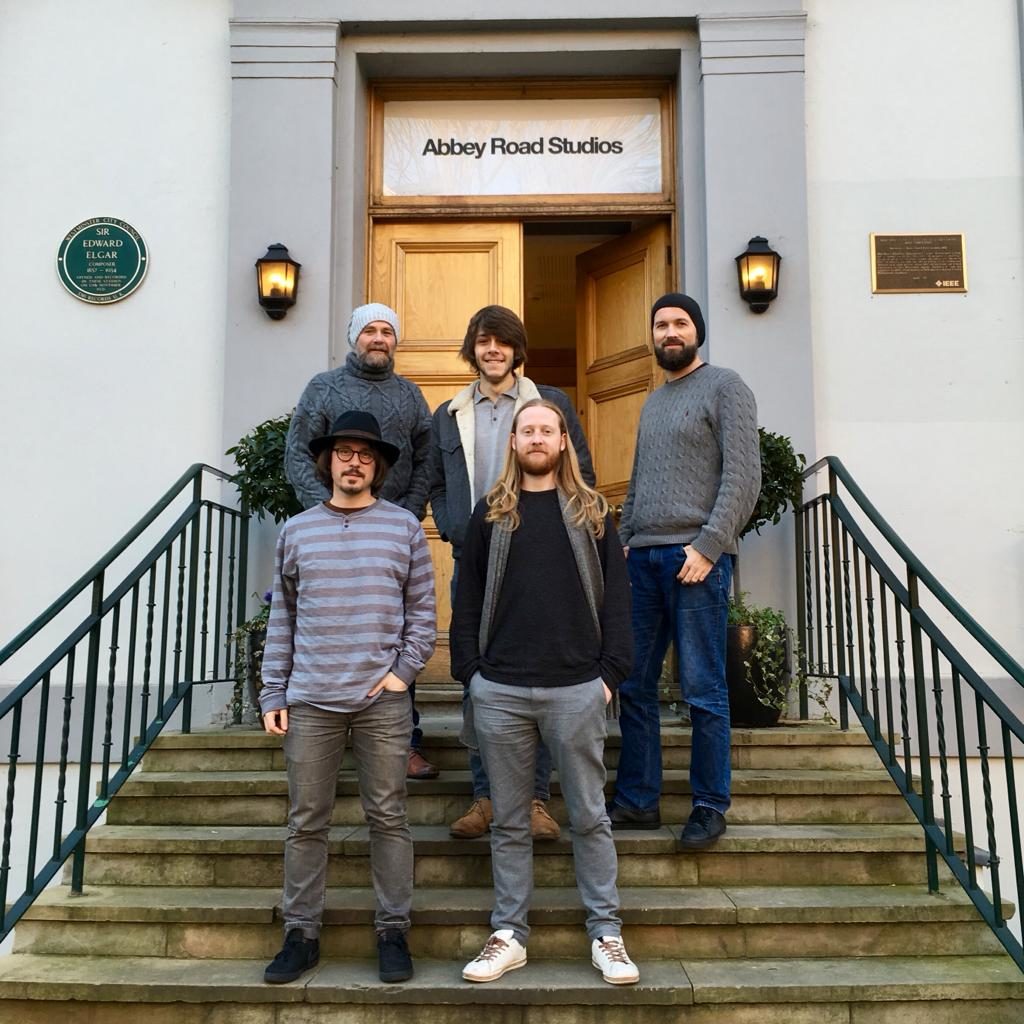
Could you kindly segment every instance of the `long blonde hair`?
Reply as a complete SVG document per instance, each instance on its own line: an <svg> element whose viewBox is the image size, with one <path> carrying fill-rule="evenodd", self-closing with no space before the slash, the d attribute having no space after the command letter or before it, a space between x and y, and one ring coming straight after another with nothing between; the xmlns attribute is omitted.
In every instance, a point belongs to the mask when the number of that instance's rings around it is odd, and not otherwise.
<svg viewBox="0 0 1024 1024"><path fill-rule="evenodd" d="M512 435L516 430L519 417L524 410L536 407L550 409L557 414L560 431L566 442L555 471L557 488L565 497L569 520L576 527L586 527L597 540L603 537L608 509L608 503L603 495L586 484L582 477L577 456L562 409L554 402L544 399L533 399L523 404L516 413L512 423ZM520 526L519 497L522 487L522 474L510 436L503 471L496 483L486 494L488 509L485 519L512 533Z"/></svg>

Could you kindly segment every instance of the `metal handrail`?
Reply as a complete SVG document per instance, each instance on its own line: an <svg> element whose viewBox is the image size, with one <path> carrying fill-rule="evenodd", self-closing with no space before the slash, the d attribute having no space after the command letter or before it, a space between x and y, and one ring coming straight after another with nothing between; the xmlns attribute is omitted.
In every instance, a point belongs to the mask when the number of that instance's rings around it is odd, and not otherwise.
<svg viewBox="0 0 1024 1024"><path fill-rule="evenodd" d="M51 621L92 583L98 574L105 571L159 516L200 473L206 472L225 481L231 481L230 475L217 468L205 464L195 463L187 469L152 507L117 543L50 605L0 650L0 666L4 663Z"/></svg>
<svg viewBox="0 0 1024 1024"><path fill-rule="evenodd" d="M1006 895L1019 906L1024 899L1024 862L1017 795L1016 762L1024 756L1024 724L960 648L964 640L976 643L1017 687L1024 686L1024 668L956 601L871 503L840 460L829 455L803 473L805 484L827 469L828 489L805 500L796 515L798 633L804 673L838 680L840 727L848 728L851 707L924 832L928 889L938 891L941 859L1019 967L1024 971L1024 946L1007 924ZM947 628L962 631L952 640L921 602L925 591L952 623ZM866 529L868 523L893 553L885 558ZM1008 831L1011 870L1006 872L999 854L1006 841ZM997 784L1000 765L1005 779L1005 796ZM988 849L975 848L976 836Z"/></svg>
<svg viewBox="0 0 1024 1024"><path fill-rule="evenodd" d="M198 462L189 468L159 500L102 558L0 651L0 665L21 650L86 591L90 591L90 612L72 625L66 637L0 702L0 734L9 744L0 863L0 935L1 941L71 856L71 891L80 894L84 879L85 837L179 707L183 732L191 730L192 685L235 680L231 647L235 629L245 616L249 515L244 505L237 509L202 495L204 480L229 481L227 473ZM155 542L148 545L119 583L108 591L104 583L109 569L182 497L188 500ZM7 904L12 870L12 836L16 825L29 836L24 890ZM35 742L25 754L33 759L22 765L22 732L33 712L37 719ZM74 826L63 827L70 789L77 789ZM55 778L49 778L45 765L49 747L59 747ZM64 705L52 734L47 733L51 702ZM53 824L43 823L44 792L55 808ZM78 748L78 779L72 779L72 734ZM108 649L104 691L101 695L101 648ZM97 748L98 780L93 780L94 752ZM37 869L37 861L48 849L50 857ZM23 823L26 804L31 807L28 823Z"/></svg>

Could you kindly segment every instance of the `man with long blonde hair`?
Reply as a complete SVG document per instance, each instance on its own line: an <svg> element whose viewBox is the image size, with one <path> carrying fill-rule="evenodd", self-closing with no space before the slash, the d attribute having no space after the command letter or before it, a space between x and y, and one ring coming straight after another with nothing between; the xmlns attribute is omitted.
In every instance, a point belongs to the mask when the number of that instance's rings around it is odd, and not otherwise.
<svg viewBox="0 0 1024 1024"><path fill-rule="evenodd" d="M490 780L493 809L491 844L495 900L491 918L492 934L479 955L462 971L467 981L488 982L526 964L527 916L533 886L530 811L537 746L542 739L558 772L570 823L577 883L586 911L592 963L610 984L634 984L640 977L623 944L616 883L617 859L604 798L605 705L631 668L630 594L624 558L603 496L584 483L562 410L553 402L538 400L525 403L514 418L503 475L473 511L466 535L450 633L453 676L469 684L475 735Z"/></svg>

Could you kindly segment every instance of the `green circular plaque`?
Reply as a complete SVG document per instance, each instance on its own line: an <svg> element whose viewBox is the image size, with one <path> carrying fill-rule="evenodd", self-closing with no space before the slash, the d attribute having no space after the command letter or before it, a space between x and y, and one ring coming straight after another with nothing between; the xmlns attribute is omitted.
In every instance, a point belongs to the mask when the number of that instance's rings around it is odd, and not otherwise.
<svg viewBox="0 0 1024 1024"><path fill-rule="evenodd" d="M130 224L114 218L96 217L78 224L63 238L57 257L58 278L68 292L82 301L100 304L116 302L133 293L144 280L148 264L148 252L143 238Z"/></svg>

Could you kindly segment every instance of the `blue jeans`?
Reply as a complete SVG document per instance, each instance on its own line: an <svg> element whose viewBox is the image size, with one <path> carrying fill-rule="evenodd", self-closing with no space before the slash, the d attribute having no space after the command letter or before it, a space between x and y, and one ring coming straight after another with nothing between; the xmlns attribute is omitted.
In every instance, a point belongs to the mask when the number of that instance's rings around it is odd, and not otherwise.
<svg viewBox="0 0 1024 1024"><path fill-rule="evenodd" d="M542 739L537 746L534 776L534 798L547 802L550 797L551 756ZM483 761L478 749L469 748L469 766L471 774L474 800L491 797L491 786ZM459 569L459 559L454 557L450 593L451 604L454 605ZM471 711L469 689L467 685L464 689L462 706L464 718ZM414 730L414 738L413 747L417 746L415 735L420 730ZM418 715L414 713L414 724L418 723ZM414 688L410 686L410 691L414 693Z"/></svg>
<svg viewBox="0 0 1024 1024"><path fill-rule="evenodd" d="M689 705L693 732L690 775L694 806L706 806L724 814L730 806L730 714L725 672L727 609L733 569L733 555L722 554L702 584L681 584L676 578L685 558L682 544L630 549L627 563L632 587L632 616L635 655L633 674L618 688L622 745L617 775L615 803L640 812L657 808L662 783L658 681L669 642L674 642L678 657L680 694Z"/></svg>

